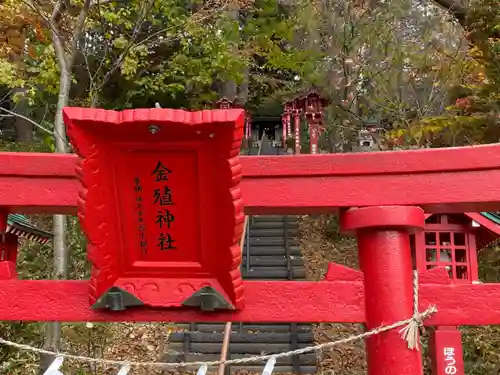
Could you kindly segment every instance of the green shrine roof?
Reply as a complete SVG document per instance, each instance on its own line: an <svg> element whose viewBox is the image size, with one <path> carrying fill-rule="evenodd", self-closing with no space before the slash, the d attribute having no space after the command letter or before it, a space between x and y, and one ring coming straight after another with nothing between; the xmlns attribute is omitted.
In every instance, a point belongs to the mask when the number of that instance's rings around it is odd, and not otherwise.
<svg viewBox="0 0 500 375"><path fill-rule="evenodd" d="M481 212L481 215L494 222L500 225L500 212L496 211L498 212Z"/></svg>
<svg viewBox="0 0 500 375"><path fill-rule="evenodd" d="M36 241L43 244L49 241L53 237L52 233L42 230L33 225L24 215L16 214L9 214L7 224L7 233L11 233L20 237Z"/></svg>

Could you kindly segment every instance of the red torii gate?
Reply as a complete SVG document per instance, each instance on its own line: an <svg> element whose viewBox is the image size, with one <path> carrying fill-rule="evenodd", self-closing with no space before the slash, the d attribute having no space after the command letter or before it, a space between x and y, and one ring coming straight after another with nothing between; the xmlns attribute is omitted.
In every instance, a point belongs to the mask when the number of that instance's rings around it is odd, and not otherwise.
<svg viewBox="0 0 500 375"><path fill-rule="evenodd" d="M424 227L424 213L480 211L500 210L500 145L362 154L238 157L227 151L221 150L231 160L231 188L239 184L233 179L241 177L240 188L246 214L271 214L340 213L343 230L357 234L361 272L331 263L325 279L319 282L275 281L243 281L244 300L237 296L236 310L219 310L209 313L190 308L165 309L138 307L122 311L95 310L89 306L89 281L31 280L2 280L0 290L0 320L45 321L165 321L184 322L201 321L226 322L364 322L369 329L407 319L413 315L413 292L409 232ZM226 147L237 150L243 134L244 111L235 109L191 113L162 109L125 111L119 116L114 111L70 109L66 111L66 120L75 122L70 129L84 155L98 150L103 145L116 147L121 141L128 150L133 142L145 141L138 128L148 129L153 136L164 125L169 137L178 133L184 143L177 151L184 152L191 133L185 130L209 129L226 140ZM0 153L0 207L7 212L76 214L81 186L76 176L77 156L69 155L25 153ZM427 326L500 324L500 284L452 284L442 268L420 274L419 297L421 311L435 303L439 311L423 322ZM367 340L369 374L413 375L422 374L420 353L409 349L394 329ZM87 193L100 194L99 186L87 187ZM147 152L159 152L167 143L160 143ZM144 167L125 163L120 167L138 170ZM87 130L95 137L87 138L82 147L83 134ZM95 168L114 159L105 159L90 167ZM81 205L80 214L87 215L86 208ZM136 129L135 134L127 135L129 129ZM117 129L124 133L117 138ZM239 203L241 196L233 196ZM238 219L231 224L240 225Z"/></svg>

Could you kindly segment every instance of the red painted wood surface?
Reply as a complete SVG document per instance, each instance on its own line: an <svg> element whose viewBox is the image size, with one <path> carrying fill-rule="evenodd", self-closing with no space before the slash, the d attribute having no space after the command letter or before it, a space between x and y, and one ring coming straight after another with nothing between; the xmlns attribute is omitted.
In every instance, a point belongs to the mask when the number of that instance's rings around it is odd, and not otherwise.
<svg viewBox="0 0 500 375"><path fill-rule="evenodd" d="M0 311L0 320L49 321L151 321L178 322L209 321L220 322L230 321L237 322L307 322L324 320L362 322L364 318L363 287L361 283L330 282L268 281L253 281L244 282L245 292L245 308L241 311L204 313L196 309L145 309L138 307L124 311L108 312L100 310L92 310L88 303L88 281L45 281L2 281L0 296L4 302Z"/></svg>
<svg viewBox="0 0 500 375"><path fill-rule="evenodd" d="M433 375L465 375L462 345L462 335L460 331L455 328L449 327L440 327L432 333L429 342L430 349L433 361Z"/></svg>
<svg viewBox="0 0 500 375"><path fill-rule="evenodd" d="M82 185L79 194L78 218L88 239L87 253L92 265L90 284L90 301L92 305L115 286L139 299L145 305L157 307L177 307L202 289L211 288L232 308L243 308L243 289L239 266L241 259L239 240L242 234L244 218L240 187L241 171L239 155L245 117L243 110L191 112L167 109L140 109L121 112L83 108L65 108L63 114L71 142L82 160L77 169Z"/></svg>
<svg viewBox="0 0 500 375"><path fill-rule="evenodd" d="M350 209L342 214L341 219L342 229L355 232L357 237L360 267L364 274L365 307L366 313L366 324L368 331L389 323L404 320L413 315L413 271L408 228L422 229L425 225L424 212L419 207L368 207L357 209ZM422 359L419 351L408 349L407 342L401 339L399 330L391 330L366 339L368 370L368 375L422 375Z"/></svg>
<svg viewBox="0 0 500 375"><path fill-rule="evenodd" d="M136 308L121 312L108 312L92 310L88 303L88 280L76 281L31 280L4 280L0 289L0 298L3 302L0 311L0 320L47 321L154 321L181 322L205 321L222 322L228 321L237 322L352 322L365 322L364 286L362 282L344 281L303 282L297 281L244 281L245 293L245 309L237 312L225 312L203 313L194 309L189 310L177 309L161 310ZM447 284L447 280L441 279L428 283L422 274L420 288L420 310L423 311L432 304L437 304L438 312L425 320L424 324L428 326L443 325L479 325L500 324L500 284L480 284L476 285L458 284Z"/></svg>
<svg viewBox="0 0 500 375"><path fill-rule="evenodd" d="M500 210L500 193L496 182L500 180L500 144L459 148L347 154L240 157L242 168L241 190L247 214L332 212L338 207L389 205L421 205L426 212L442 212L491 211ZM75 178L76 155L66 155L26 153L0 153L1 168L0 173L0 206L11 207L13 212L51 212L74 213L77 202L78 182Z"/></svg>
<svg viewBox="0 0 500 375"><path fill-rule="evenodd" d="M0 208L0 234L5 234L7 230L8 222L8 211L4 208Z"/></svg>
<svg viewBox="0 0 500 375"><path fill-rule="evenodd" d="M3 242L0 237L0 280L4 280L17 279L17 268L16 266L18 250L18 236L14 235L10 233L6 233Z"/></svg>

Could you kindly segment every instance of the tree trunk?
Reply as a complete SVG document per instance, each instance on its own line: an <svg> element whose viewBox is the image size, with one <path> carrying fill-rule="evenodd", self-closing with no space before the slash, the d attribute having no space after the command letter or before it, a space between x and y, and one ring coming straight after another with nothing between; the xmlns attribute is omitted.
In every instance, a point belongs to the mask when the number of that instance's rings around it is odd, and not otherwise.
<svg viewBox="0 0 500 375"><path fill-rule="evenodd" d="M53 215L53 247L54 251L53 276L54 279L68 279L68 264L69 252L67 247L66 230L66 215ZM71 75L66 69L61 71L60 82L60 91L58 99L54 124L54 134L56 150L57 153L67 153L66 133L62 115L62 109L68 104L69 98L69 92L71 84ZM45 343L45 350L58 351L61 338L61 322L51 322L47 324ZM41 370L42 375L54 360L54 356L41 355L40 371Z"/></svg>
<svg viewBox="0 0 500 375"><path fill-rule="evenodd" d="M235 36L233 30L232 24L239 21L239 9L238 4L235 2L229 6L229 10L226 12L229 20L231 24L229 26L229 31L231 34L231 44L230 48L234 49L234 53L238 53L237 52L240 36L238 32ZM225 81L222 85L221 90L221 96L226 98L234 102L237 97L237 85L234 80L230 79Z"/></svg>
<svg viewBox="0 0 500 375"><path fill-rule="evenodd" d="M68 105L71 85L71 63L69 63L63 46L57 34L53 30L53 41L60 68L60 79L59 92L54 123L55 153L67 153L68 151L66 136L66 131L64 123L62 109ZM53 242L54 258L53 267L54 279L68 279L68 263L69 253L66 241L66 215L53 215ZM47 326L44 349L54 351L58 351L61 338L61 322L49 322ZM45 355L41 355L40 364L40 368L42 375L54 359L54 356Z"/></svg>
<svg viewBox="0 0 500 375"><path fill-rule="evenodd" d="M17 142L24 143L30 143L33 139L33 124L20 117L16 117L14 124L16 131L16 138ZM27 99L22 96L20 100L15 107L15 112L23 116L28 117L29 104ZM14 91L20 93L24 93L25 89L20 88L20 89Z"/></svg>
<svg viewBox="0 0 500 375"><path fill-rule="evenodd" d="M249 65L246 65L244 71L244 76L243 81L239 88L238 97L238 104L243 107L245 106L248 100L249 94L249 82L250 76L249 78L250 70Z"/></svg>

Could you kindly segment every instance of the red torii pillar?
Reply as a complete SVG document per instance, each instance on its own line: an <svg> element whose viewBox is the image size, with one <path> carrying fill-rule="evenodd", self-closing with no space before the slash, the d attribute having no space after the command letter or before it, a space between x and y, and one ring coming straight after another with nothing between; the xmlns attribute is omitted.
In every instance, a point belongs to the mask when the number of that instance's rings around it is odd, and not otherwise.
<svg viewBox="0 0 500 375"><path fill-rule="evenodd" d="M343 231L355 232L358 240L359 263L364 275L366 321L367 329L372 330L387 323L404 320L413 315L413 274L409 235L409 231L423 228L425 224L424 212L421 208L409 206L380 206L349 209L340 216ZM402 340L398 330L391 330L366 339L368 366L368 375L422 375L422 364L421 353L416 350L409 350L406 341Z"/></svg>
<svg viewBox="0 0 500 375"><path fill-rule="evenodd" d="M251 147L252 137L252 122L251 117L247 115L246 117L245 124L245 138L250 141L250 145Z"/></svg>
<svg viewBox="0 0 500 375"><path fill-rule="evenodd" d="M324 107L329 102L314 91L311 91L310 93L301 100L302 105L304 109L306 120L308 124L309 133L310 153L313 154L318 154L318 147L319 133L323 126L321 126L323 117Z"/></svg>
<svg viewBox="0 0 500 375"><path fill-rule="evenodd" d="M292 136L291 127L291 119L292 109L293 107L292 102L288 101L289 102L285 102L284 107L283 113L281 117L282 118L283 134L283 141L285 145L288 137Z"/></svg>
<svg viewBox="0 0 500 375"><path fill-rule="evenodd" d="M285 144L287 137L287 117L285 113L284 112L281 116L282 129L282 133L283 145Z"/></svg>
<svg viewBox="0 0 500 375"><path fill-rule="evenodd" d="M300 140L300 115L301 111L300 109L295 107L295 103L293 110L292 108L292 113L294 121L295 141L295 154L300 154L301 147Z"/></svg>

